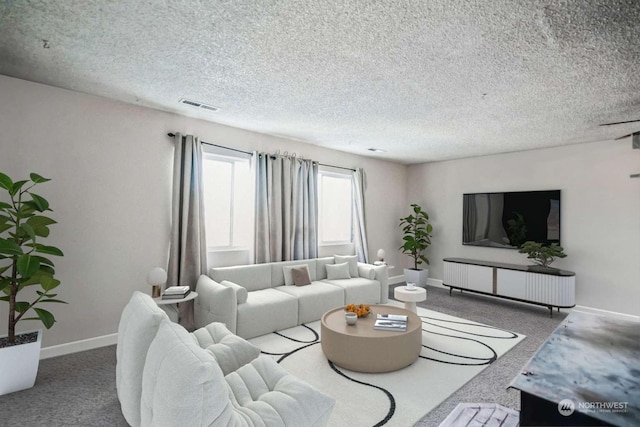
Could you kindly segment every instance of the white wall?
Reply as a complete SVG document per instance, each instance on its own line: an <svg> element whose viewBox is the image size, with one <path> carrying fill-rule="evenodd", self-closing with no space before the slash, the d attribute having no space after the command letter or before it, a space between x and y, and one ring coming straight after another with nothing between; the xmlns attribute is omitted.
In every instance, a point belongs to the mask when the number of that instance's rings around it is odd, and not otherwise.
<svg viewBox="0 0 640 427"><path fill-rule="evenodd" d="M45 333L43 347L51 346L116 333L120 313L134 290L150 291L145 279L150 268L167 265L170 222L170 195L173 147L167 131L197 134L202 140L249 151L254 150L273 152L277 149L338 166L365 168L368 180L366 194L369 252L373 259L378 248L384 247L390 255L390 263L398 260L391 249L400 245L396 224L406 197L407 166L335 151L281 138L259 134L195 119L11 78L0 75L0 136L0 170L16 179L26 178L31 171L53 179L38 191L50 201L55 212L50 215L60 223L52 227L49 243L61 248L66 255L57 262L57 275L61 281L59 297L69 302L66 306L50 305L59 323ZM0 334L6 333L7 304L0 304ZM40 326L38 322L27 321L18 326L21 331Z"/></svg>
<svg viewBox="0 0 640 427"><path fill-rule="evenodd" d="M523 264L529 263L525 255L513 250L462 246L462 193L557 189L561 189L561 242L568 257L555 261L553 266L576 272L577 304L600 309L636 315L640 314L640 179L630 179L629 174L640 172L640 150L631 149L631 142L627 140L589 143L546 149L417 165L409 167L408 202L420 202L430 214L434 228L433 244L428 252L431 262L430 277L442 280L442 258L459 257Z"/></svg>

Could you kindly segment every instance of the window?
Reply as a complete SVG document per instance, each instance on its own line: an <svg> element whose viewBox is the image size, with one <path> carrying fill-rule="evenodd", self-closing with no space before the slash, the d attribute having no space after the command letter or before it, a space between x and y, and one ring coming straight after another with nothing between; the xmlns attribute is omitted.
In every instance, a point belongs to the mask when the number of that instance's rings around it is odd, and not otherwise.
<svg viewBox="0 0 640 427"><path fill-rule="evenodd" d="M343 244L352 242L352 175L325 170L319 170L318 179L318 211L319 245L332 245Z"/></svg>
<svg viewBox="0 0 640 427"><path fill-rule="evenodd" d="M249 158L221 154L221 151L207 146L203 158L203 178L206 239L208 248L219 250L244 249L251 247L253 227L252 220L253 216L251 175Z"/></svg>

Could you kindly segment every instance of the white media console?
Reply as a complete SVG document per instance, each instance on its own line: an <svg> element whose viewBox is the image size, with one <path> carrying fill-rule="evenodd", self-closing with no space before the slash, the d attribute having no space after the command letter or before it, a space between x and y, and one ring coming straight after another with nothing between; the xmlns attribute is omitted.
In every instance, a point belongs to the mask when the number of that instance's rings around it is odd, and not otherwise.
<svg viewBox="0 0 640 427"><path fill-rule="evenodd" d="M482 294L549 307L551 316L554 308L570 308L575 306L575 273L568 271L555 269L546 271L537 270L533 267L495 262L456 258L445 258L444 263L444 275L443 284L451 289L449 294L454 289Z"/></svg>

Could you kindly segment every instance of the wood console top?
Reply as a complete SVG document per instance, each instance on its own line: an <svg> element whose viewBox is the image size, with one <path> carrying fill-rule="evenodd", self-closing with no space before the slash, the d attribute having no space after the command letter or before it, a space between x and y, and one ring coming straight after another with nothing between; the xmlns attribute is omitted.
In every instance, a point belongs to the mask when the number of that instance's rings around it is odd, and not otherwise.
<svg viewBox="0 0 640 427"><path fill-rule="evenodd" d="M460 258L446 258L442 261L456 263L490 267L534 273L561 276L575 276L575 273L571 271L556 269L552 268L547 270L535 265L528 266L515 264L511 264L499 262L486 261Z"/></svg>

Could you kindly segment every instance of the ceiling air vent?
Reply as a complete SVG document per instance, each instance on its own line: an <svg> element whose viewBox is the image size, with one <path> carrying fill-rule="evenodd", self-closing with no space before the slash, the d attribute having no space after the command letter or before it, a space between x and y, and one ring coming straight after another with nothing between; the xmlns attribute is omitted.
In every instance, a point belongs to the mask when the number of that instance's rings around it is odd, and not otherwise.
<svg viewBox="0 0 640 427"><path fill-rule="evenodd" d="M220 108L209 105L199 102L191 100L186 99L182 98L179 102L196 108L199 108L207 110L214 112L216 112L220 110Z"/></svg>

